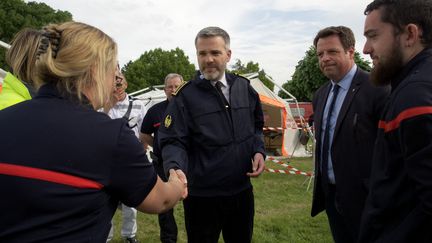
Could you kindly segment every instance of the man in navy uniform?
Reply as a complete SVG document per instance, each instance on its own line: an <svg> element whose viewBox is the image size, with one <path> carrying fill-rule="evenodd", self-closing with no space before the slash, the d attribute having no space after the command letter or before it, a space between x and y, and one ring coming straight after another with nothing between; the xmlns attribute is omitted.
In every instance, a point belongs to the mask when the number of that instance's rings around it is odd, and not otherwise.
<svg viewBox="0 0 432 243"><path fill-rule="evenodd" d="M230 38L226 31L218 27L208 27L201 30L196 36L195 43L200 72L194 79L186 83L177 90L173 99L168 106L165 118L159 130L159 136L165 172L173 168L184 172L187 176L189 196L184 202L185 222L189 243L218 242L221 230L225 242L251 242L252 237L254 213L254 197L250 177L258 177L264 170L263 115L261 106L257 92L252 88L248 80L239 76L226 73L226 66L231 57Z"/></svg>
<svg viewBox="0 0 432 243"><path fill-rule="evenodd" d="M167 99L151 107L146 114L143 120L141 128L141 141L143 141L147 144L153 147L153 151L151 152L152 162L155 167L157 174L161 177L163 181L167 181L164 171L162 157L158 142L158 130L162 121L163 121L164 115L169 102L172 98L172 95L183 82L183 78L181 75L174 73L170 73L165 77L164 84L164 89ZM175 243L177 239L178 230L172 209L164 213L158 215L160 230L160 239L162 243Z"/></svg>

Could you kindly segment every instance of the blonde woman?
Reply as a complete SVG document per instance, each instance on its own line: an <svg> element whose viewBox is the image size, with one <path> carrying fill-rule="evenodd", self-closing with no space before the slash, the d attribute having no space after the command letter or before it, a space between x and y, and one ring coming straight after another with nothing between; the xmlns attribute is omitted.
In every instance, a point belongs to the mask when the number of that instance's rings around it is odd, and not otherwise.
<svg viewBox="0 0 432 243"><path fill-rule="evenodd" d="M110 222L119 201L140 211L151 213L160 213L173 207L176 203L187 195L186 182L183 174L170 171L170 180L165 183L157 176L147 158L142 145L127 126L125 119L110 119L106 114L95 111L108 104L114 87L117 58L117 47L113 39L97 28L79 22L68 22L57 25L51 25L45 28L38 50L35 72L31 78L38 89L38 94L32 100L23 102L0 112L0 192L2 196L0 207L4 209L0 218L0 242L105 242L110 228Z"/></svg>

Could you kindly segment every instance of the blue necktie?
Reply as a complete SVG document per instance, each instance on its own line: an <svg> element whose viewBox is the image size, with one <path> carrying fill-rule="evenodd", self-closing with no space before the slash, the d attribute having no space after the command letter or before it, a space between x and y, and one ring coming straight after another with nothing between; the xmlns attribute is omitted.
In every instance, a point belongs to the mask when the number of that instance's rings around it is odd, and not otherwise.
<svg viewBox="0 0 432 243"><path fill-rule="evenodd" d="M335 84L332 89L333 95L328 111L327 115L325 131L324 132L324 136L322 148L322 175L324 186L325 186L329 183L328 178L328 164L330 141L330 132L329 134L330 126L330 121L333 114L334 107L337 97L339 90L339 85Z"/></svg>

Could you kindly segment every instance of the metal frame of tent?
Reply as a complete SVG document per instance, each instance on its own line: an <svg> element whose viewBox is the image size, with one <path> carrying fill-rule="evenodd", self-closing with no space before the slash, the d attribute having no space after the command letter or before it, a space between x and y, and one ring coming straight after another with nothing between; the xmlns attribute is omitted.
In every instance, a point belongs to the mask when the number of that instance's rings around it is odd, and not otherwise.
<svg viewBox="0 0 432 243"><path fill-rule="evenodd" d="M154 90L163 90L164 86L165 85L153 85L155 86L150 86L140 90L136 91L133 92L128 95L132 96L139 96L141 94Z"/></svg>
<svg viewBox="0 0 432 243"><path fill-rule="evenodd" d="M140 90L129 93L130 96L132 96L137 99L144 101L147 108L147 109L151 107L153 105L157 103L166 99L166 96L163 90L164 86L165 85L153 85L155 86L150 86ZM155 96L146 95L148 94L155 93L153 92L157 92L162 93Z"/></svg>
<svg viewBox="0 0 432 243"><path fill-rule="evenodd" d="M5 48L8 49L11 47L10 45L0 40L0 46Z"/></svg>
<svg viewBox="0 0 432 243"><path fill-rule="evenodd" d="M304 129L302 130L308 133L309 138L313 139L315 138L313 130L305 120L305 119L301 114L299 105L297 100L294 96L281 86L277 84L267 75L265 76L276 86L282 91L290 97L289 99L284 99L288 102L294 103L296 107L297 113L300 119L301 128L299 129ZM314 150L315 149L312 149L312 153ZM315 141L312 143L315 144Z"/></svg>

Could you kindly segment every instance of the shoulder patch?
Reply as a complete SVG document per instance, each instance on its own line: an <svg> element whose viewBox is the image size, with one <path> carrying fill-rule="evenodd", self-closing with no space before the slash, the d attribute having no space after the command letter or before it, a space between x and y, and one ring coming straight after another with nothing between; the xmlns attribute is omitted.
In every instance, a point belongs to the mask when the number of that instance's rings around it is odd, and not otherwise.
<svg viewBox="0 0 432 243"><path fill-rule="evenodd" d="M234 72L232 73L236 76L244 79L247 80L248 83L250 83L250 80L241 74Z"/></svg>
<svg viewBox="0 0 432 243"><path fill-rule="evenodd" d="M173 94L173 96L176 96L184 87L190 83L189 81L184 81L176 90Z"/></svg>
<svg viewBox="0 0 432 243"><path fill-rule="evenodd" d="M165 118L164 123L165 127L168 128L170 127L172 122L172 118L171 115L167 115Z"/></svg>

